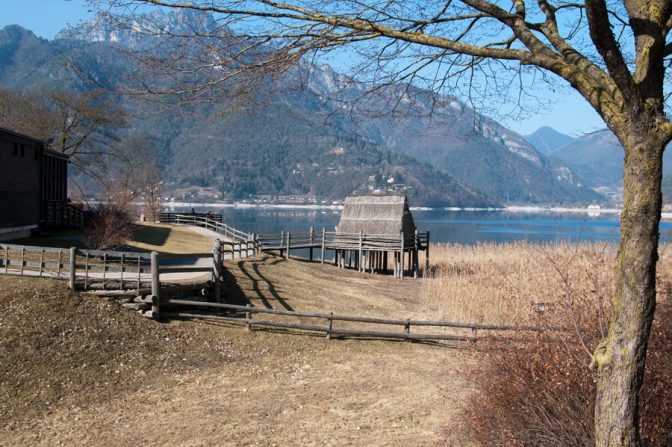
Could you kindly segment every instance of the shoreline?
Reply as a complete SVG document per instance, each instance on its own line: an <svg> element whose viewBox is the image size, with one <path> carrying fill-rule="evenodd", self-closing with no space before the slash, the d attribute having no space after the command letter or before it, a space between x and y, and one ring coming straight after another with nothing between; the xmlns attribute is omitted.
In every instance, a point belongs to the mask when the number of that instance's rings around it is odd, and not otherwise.
<svg viewBox="0 0 672 447"><path fill-rule="evenodd" d="M603 214L614 215L620 215L622 210L618 208L558 207L528 206L508 206L500 208L456 207L409 207L413 211L443 211L466 212L497 212L520 213L554 213L585 214L591 217L597 217ZM318 210L343 210L343 205L296 204L260 204L236 202L232 203L174 202L162 202L162 207L169 208L227 208L250 209L258 208L265 209L295 209ZM672 211L661 212L661 220L672 220Z"/></svg>

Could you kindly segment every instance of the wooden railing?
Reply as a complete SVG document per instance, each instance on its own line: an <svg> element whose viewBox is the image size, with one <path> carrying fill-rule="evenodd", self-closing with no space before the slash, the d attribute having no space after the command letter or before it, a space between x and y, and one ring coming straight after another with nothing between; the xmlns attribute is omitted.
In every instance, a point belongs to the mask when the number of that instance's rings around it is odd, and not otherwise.
<svg viewBox="0 0 672 447"><path fill-rule="evenodd" d="M395 319L313 312L301 312L228 304L223 302L221 283L224 266L223 259L228 255L241 257L258 252L261 248L259 239L244 241L215 241L212 253L170 254L70 249L0 244L0 274L53 278L67 280L72 290L95 291L90 293L122 295L132 297L123 305L141 311L144 316L158 320L162 318L186 318L211 319L243 324L249 329L253 326L292 329L324 333L327 337L336 336L371 337L410 340L451 340L476 341L478 331L537 331L542 329L563 330L556 328L542 328L530 326L494 325L431 320ZM210 291L196 287L213 301L169 297L165 295L171 285L168 281L161 282L161 276L176 273L208 273L206 284ZM377 325L402 327L403 331L377 330L353 326L353 324ZM274 315L276 320L253 318L254 314ZM304 323L302 319L322 320L325 325ZM463 333L445 333L445 329L459 330ZM210 309L211 313L199 313L198 309ZM194 293L185 287L183 293ZM434 328L434 332L427 332L425 328ZM292 317L299 321L286 321Z"/></svg>
<svg viewBox="0 0 672 447"><path fill-rule="evenodd" d="M308 232L297 232L293 233L283 231L279 234L261 234L257 235L261 242L262 250L284 250L288 248L319 248L343 250L357 250L361 249L367 251L399 251L403 249L407 251L416 250L425 250L429 243L429 231L421 233L416 231L414 235L406 235L402 233L392 236L388 234L377 234L328 232L324 229L316 234L312 229Z"/></svg>
<svg viewBox="0 0 672 447"><path fill-rule="evenodd" d="M84 225L84 211L82 206L60 201L48 201L45 205L45 215L46 225L51 228L82 228Z"/></svg>
<svg viewBox="0 0 672 447"><path fill-rule="evenodd" d="M210 220L221 223L222 221L222 214L206 213L160 213L159 218L160 223L176 223L177 216L182 216L187 215L199 217L203 218L207 218Z"/></svg>
<svg viewBox="0 0 672 447"><path fill-rule="evenodd" d="M221 214L188 214L170 213L172 214L163 213L160 217L160 222L181 225L191 225L206 228L221 234L225 237L237 241L247 241L255 239L253 233L247 233L222 223L222 218Z"/></svg>
<svg viewBox="0 0 672 447"><path fill-rule="evenodd" d="M562 329L522 325L499 325L455 322L438 320L390 319L366 316L340 315L332 313L302 312L263 308L249 305L244 306L187 299L166 298L158 301L163 318L181 318L218 320L243 325L249 330L254 326L290 329L323 333L328 338L336 336L369 337L408 340L428 340L443 341L447 340L476 342L479 331L498 332L529 332L545 330L557 331ZM376 330L355 326L364 325L394 326L402 328L402 331ZM273 320L252 318L254 314L272 315L280 318ZM226 313L222 314L197 312L193 309L209 309ZM302 319L323 321L324 325L304 323ZM336 327L337 322L350 323L349 327ZM428 332L418 328L434 328L435 332ZM193 308L190 310L178 310L182 307ZM446 334L445 329L454 331ZM439 333L438 329L443 329L444 333ZM299 321L286 321L292 318Z"/></svg>

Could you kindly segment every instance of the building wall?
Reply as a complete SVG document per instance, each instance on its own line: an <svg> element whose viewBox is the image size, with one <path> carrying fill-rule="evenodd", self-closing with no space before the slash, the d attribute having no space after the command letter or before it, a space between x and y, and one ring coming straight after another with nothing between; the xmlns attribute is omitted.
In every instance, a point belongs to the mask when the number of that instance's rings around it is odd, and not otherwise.
<svg viewBox="0 0 672 447"><path fill-rule="evenodd" d="M42 196L44 201L49 202L65 202L67 198L67 160L60 155L49 151L44 151L43 170L42 176L43 180L43 187Z"/></svg>
<svg viewBox="0 0 672 447"><path fill-rule="evenodd" d="M41 189L40 170L42 154L42 147L39 142L0 130L0 228L21 227L39 224L41 209Z"/></svg>

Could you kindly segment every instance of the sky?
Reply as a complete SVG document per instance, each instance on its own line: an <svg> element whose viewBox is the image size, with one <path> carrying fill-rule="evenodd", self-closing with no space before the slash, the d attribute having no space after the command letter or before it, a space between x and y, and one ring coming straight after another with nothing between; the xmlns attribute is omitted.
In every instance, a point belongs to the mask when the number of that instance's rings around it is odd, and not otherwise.
<svg viewBox="0 0 672 447"><path fill-rule="evenodd" d="M73 25L90 19L94 16L90 7L85 0L0 0L2 11L0 15L0 28L12 24L17 24L32 31L41 38L53 39L56 33L69 25ZM604 123L598 115L579 94L568 88L558 97L550 92L547 93L552 101L552 105L548 109L532 113L523 120L513 121L505 121L499 120L502 124L523 135L529 135L542 126L549 125L558 131L571 136L579 136L606 127Z"/></svg>

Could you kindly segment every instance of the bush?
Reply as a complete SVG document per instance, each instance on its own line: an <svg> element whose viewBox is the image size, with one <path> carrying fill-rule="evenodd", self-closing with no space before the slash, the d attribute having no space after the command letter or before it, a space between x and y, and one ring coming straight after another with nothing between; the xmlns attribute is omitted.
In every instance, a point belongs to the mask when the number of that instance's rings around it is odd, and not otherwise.
<svg viewBox="0 0 672 447"><path fill-rule="evenodd" d="M593 405L595 393L595 384L589 366L589 354L600 338L599 314L584 307L580 309L573 308L562 318L556 318L573 328L570 335L561 335L551 330L542 332L531 341L524 343L492 343L491 362L479 373L478 390L466 412L466 424L472 428L474 437L484 445L514 445L548 447L593 445ZM641 397L641 432L644 444L648 446L672 445L672 349L672 329L669 324L672 317L672 307L666 302L659 303L649 343L645 380Z"/></svg>
<svg viewBox="0 0 672 447"><path fill-rule="evenodd" d="M92 210L91 215L90 222L85 231L85 242L88 247L100 250L113 249L123 245L129 238L133 231L131 214L127 207L118 204L113 202L99 204Z"/></svg>

